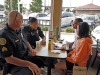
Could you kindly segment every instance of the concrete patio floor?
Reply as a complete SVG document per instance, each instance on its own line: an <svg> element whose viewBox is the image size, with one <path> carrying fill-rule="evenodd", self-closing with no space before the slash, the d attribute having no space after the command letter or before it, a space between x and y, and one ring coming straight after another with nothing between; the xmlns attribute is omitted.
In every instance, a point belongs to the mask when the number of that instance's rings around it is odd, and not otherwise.
<svg viewBox="0 0 100 75"><path fill-rule="evenodd" d="M96 67L94 68L89 67L88 74L86 75L96 75L97 68ZM52 71L51 75L61 75L54 69L52 69ZM46 69L42 71L42 75L47 75L47 70L46 72L47 68L47 67L44 68ZM0 75L2 75L2 71L0 71ZM12 75L10 74L9 74L7 75ZM99 75L100 75L100 73L98 74Z"/></svg>

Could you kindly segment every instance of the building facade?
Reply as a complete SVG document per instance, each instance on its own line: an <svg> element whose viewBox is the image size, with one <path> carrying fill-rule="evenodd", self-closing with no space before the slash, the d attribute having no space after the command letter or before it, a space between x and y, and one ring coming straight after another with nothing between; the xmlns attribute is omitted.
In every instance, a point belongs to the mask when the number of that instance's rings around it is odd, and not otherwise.
<svg viewBox="0 0 100 75"><path fill-rule="evenodd" d="M92 4L89 4L82 6L76 8L76 15L85 14L90 14L91 15L96 14L100 14L100 6L95 5L91 3Z"/></svg>

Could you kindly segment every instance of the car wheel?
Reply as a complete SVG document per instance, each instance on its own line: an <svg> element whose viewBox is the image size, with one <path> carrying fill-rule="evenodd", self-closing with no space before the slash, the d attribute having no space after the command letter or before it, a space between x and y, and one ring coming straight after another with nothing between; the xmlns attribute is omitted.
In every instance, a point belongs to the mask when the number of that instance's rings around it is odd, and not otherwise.
<svg viewBox="0 0 100 75"><path fill-rule="evenodd" d="M71 27L73 23L73 19L70 23L70 25Z"/></svg>

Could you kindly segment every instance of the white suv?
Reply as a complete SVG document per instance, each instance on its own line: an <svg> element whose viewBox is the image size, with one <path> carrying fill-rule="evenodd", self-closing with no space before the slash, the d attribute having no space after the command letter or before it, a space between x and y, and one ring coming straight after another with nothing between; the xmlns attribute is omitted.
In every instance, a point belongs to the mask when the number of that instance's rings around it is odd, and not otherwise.
<svg viewBox="0 0 100 75"><path fill-rule="evenodd" d="M61 27L68 26L72 25L74 20L75 20L75 17L73 13L71 12L62 12L61 17ZM40 25L52 25L50 24L51 22L50 23L51 14L50 14L45 17L38 18Z"/></svg>

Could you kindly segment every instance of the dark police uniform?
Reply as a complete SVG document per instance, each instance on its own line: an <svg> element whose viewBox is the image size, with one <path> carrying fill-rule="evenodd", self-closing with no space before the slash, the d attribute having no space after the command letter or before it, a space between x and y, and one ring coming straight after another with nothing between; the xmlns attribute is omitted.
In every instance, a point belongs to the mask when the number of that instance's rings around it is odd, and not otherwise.
<svg viewBox="0 0 100 75"><path fill-rule="evenodd" d="M25 26L23 29L23 32L26 37L27 40L35 50L36 46L36 41L39 41L40 40L39 36L42 38L44 38L44 36L43 32L42 32L40 27L37 27L37 30L33 29L29 26Z"/></svg>
<svg viewBox="0 0 100 75"><path fill-rule="evenodd" d="M0 50L1 50L4 57L4 58L8 57L12 55L17 58L24 60L27 60L32 62L36 64L38 65L36 66L42 67L43 63L41 59L40 61L39 58L36 58L30 55L28 51L30 50L27 50L26 41L23 37L23 35L21 31L21 30L16 31L12 29L9 27L8 28L8 23L5 27L5 28L2 29L0 33ZM26 67L22 67L8 64L10 65L10 67L9 72L13 75L33 75L31 71L32 70L28 70L30 69Z"/></svg>

